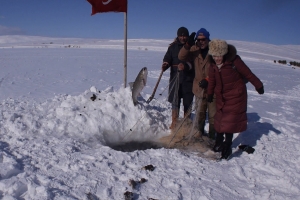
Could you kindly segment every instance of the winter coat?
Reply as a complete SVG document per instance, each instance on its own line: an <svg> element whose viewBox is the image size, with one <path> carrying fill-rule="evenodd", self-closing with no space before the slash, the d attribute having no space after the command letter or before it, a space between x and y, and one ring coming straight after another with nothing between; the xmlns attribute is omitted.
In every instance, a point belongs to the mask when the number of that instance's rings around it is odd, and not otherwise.
<svg viewBox="0 0 300 200"><path fill-rule="evenodd" d="M194 77L194 70L193 66L188 65L185 61L182 61L178 59L178 54L180 50L183 46L184 44L180 43L177 37L174 42L170 44L166 53L163 59L163 62L168 62L170 67L170 77L169 84L170 82L169 89L169 96L168 100L171 104L173 101L174 94L175 88L175 81L177 74L178 70L179 72L179 84L182 84L182 89L183 93L191 93L192 95L192 85ZM181 63L185 64L184 65L186 69L179 71L177 66Z"/></svg>
<svg viewBox="0 0 300 200"><path fill-rule="evenodd" d="M193 82L193 86L192 90L195 96L199 98L206 98L207 94L207 89L202 89L204 88L199 87L199 82L204 79L208 77L209 73L209 68L212 61L209 55L207 54L206 58L202 58L201 53L201 48L196 45L193 45L189 50L184 47L181 48L179 52L178 57L180 60L186 61L190 58L193 62L195 70L195 77Z"/></svg>
<svg viewBox="0 0 300 200"><path fill-rule="evenodd" d="M215 93L216 97L216 104L217 110L214 119L214 124L216 132L221 133L236 133L244 131L247 129L247 117L246 113L247 109L247 89L243 77L247 78L248 81L257 89L263 87L263 83L256 77L238 55L235 47L231 45L228 45L228 52L225 56L225 60L222 65L220 69L219 69L214 62L210 67L209 74L208 95Z"/></svg>

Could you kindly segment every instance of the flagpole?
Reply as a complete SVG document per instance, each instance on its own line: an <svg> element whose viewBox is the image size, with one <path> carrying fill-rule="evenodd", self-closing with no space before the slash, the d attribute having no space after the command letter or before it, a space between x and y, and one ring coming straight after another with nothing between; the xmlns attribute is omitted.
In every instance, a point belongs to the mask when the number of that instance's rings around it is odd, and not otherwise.
<svg viewBox="0 0 300 200"><path fill-rule="evenodd" d="M108 12L113 12L111 11L118 12L124 12L124 88L126 88L127 82L127 14L128 8L127 10L128 5L128 1L126 0L120 0L116 1L108 0L105 2L98 0L87 0L92 6L92 11L91 15L93 15L97 13Z"/></svg>
<svg viewBox="0 0 300 200"><path fill-rule="evenodd" d="M124 12L124 88L126 88L127 82L127 12Z"/></svg>

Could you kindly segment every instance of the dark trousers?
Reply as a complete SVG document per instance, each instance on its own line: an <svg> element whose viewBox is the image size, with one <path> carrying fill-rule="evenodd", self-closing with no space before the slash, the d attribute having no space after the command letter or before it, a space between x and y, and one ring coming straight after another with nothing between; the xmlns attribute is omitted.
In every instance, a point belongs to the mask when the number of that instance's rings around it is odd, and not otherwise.
<svg viewBox="0 0 300 200"><path fill-rule="evenodd" d="M227 145L225 146L230 146L232 145L233 133L222 133L217 133L216 138L216 143L220 144L220 146L223 142L224 141L224 143ZM225 134L225 142L224 140L224 134Z"/></svg>
<svg viewBox="0 0 300 200"><path fill-rule="evenodd" d="M184 113L186 113L190 110L192 109L192 105L194 94L191 92L185 92L183 88L182 84L179 84L178 93L177 92L178 96L177 100L176 98L173 99L172 108L173 109L180 109L181 100L182 98L184 109Z"/></svg>

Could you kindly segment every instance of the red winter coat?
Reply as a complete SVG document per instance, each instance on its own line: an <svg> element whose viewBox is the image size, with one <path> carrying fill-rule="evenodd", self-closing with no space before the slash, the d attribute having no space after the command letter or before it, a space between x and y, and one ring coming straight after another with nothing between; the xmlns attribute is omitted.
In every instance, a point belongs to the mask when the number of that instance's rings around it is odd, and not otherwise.
<svg viewBox="0 0 300 200"><path fill-rule="evenodd" d="M263 87L263 83L252 72L237 54L235 46L228 45L228 52L225 56L225 61L223 62L223 66L219 69L215 63L211 64L209 74L208 94L216 94L216 104L217 110L214 119L214 124L216 132L221 133L236 133L244 131L247 129L247 117L246 113L247 109L247 89L243 77L247 78L250 83L257 89Z"/></svg>

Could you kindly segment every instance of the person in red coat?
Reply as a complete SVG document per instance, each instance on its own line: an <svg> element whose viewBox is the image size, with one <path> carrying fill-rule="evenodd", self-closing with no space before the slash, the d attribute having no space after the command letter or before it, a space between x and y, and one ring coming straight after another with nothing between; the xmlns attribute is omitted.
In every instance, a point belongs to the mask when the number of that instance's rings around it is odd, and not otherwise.
<svg viewBox="0 0 300 200"><path fill-rule="evenodd" d="M245 82L245 78L253 85L259 94L264 94L264 89L263 84L260 80L248 67L237 53L236 49L233 45L227 44L225 40L214 39L209 44L209 50L208 54L212 56L212 63L209 70L208 92L207 90L208 98L207 102L212 102L214 93L216 96L216 113L214 117L214 126L217 133L215 144L213 148L214 152L222 152L222 159L227 159L232 153L232 146L233 133L238 133L247 130L247 117L246 113L247 109L247 90ZM224 134L225 136L225 142L224 139Z"/></svg>

